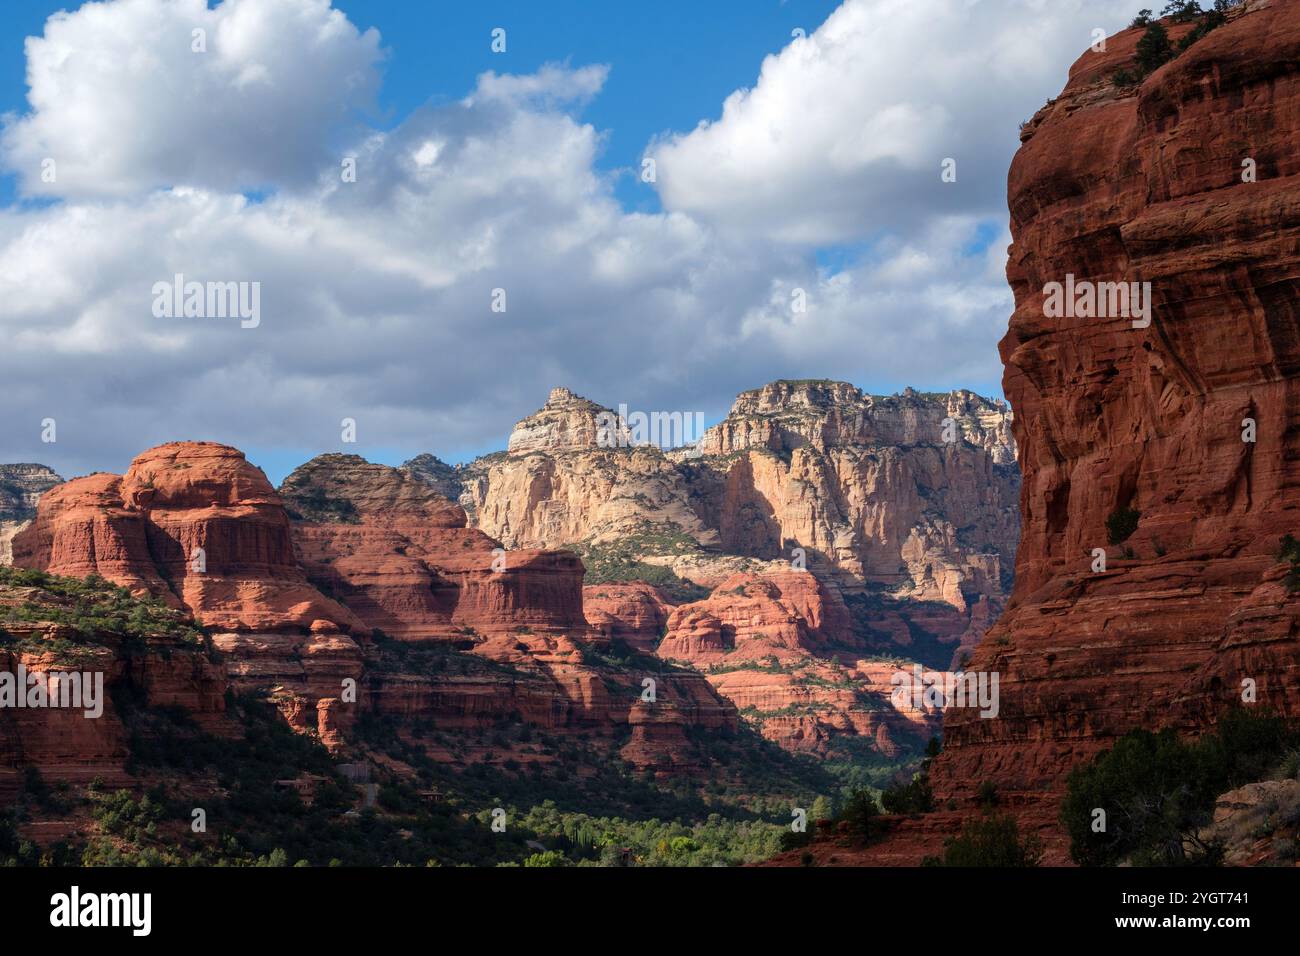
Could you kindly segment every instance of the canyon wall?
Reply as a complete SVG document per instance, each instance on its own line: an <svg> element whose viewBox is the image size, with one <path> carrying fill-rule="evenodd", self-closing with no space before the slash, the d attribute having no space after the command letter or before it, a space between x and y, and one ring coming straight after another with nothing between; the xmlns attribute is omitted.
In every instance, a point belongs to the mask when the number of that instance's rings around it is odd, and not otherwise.
<svg viewBox="0 0 1300 956"><path fill-rule="evenodd" d="M639 553L709 587L740 568L728 556L790 562L794 547L802 548L807 561L917 600L938 600L965 611L972 596L1004 594L1016 548L1018 479L1009 410L968 392L872 396L845 382L780 381L739 395L728 416L687 447L663 451L651 444L633 445L637 434L622 421L602 443L599 418L614 413L565 389L555 389L543 409L517 424L506 451L482 458L459 470L462 503L475 525L512 548L600 544L638 539ZM427 455L406 465L447 487L449 471Z"/></svg>
<svg viewBox="0 0 1300 956"><path fill-rule="evenodd" d="M40 500L36 519L12 541L15 565L75 578L95 574L138 595L151 595L193 615L211 631L214 645L226 655L229 674L236 690L268 690L292 725L337 741L335 721L345 681L361 678L363 651L357 640L367 629L351 611L312 587L296 558L289 518L266 476L234 448L207 442L176 442L152 449L135 458L124 477L102 473L72 480L49 491Z"/></svg>
<svg viewBox="0 0 1300 956"><path fill-rule="evenodd" d="M997 595L1003 592L1002 568L1013 564L1017 534L1015 451L1008 409L966 391L937 394L868 395L846 382L777 382L740 394L725 420L708 430L700 443L696 484L708 522L719 529L723 550L776 558L798 545L838 570L918 600L940 600L963 610L971 594Z"/></svg>
<svg viewBox="0 0 1300 956"><path fill-rule="evenodd" d="M0 565L10 564L12 560L11 542L14 536L29 524L35 516L37 504L42 494L63 481L57 474L45 466L36 464L0 464Z"/></svg>
<svg viewBox="0 0 1300 956"><path fill-rule="evenodd" d="M541 409L516 424L505 450L454 469L425 454L403 468L442 493L456 493L471 522L510 548L574 547L585 557L587 617L597 633L704 671L713 685L765 736L789 749L830 755L839 744L861 741L890 756L917 749L936 727L935 715L898 713L888 704L888 672L915 660L940 669L960 663L1002 609L1016 550L1018 480L1010 413L1004 405L964 391L873 396L846 382L778 381L740 394L722 422L692 435L693 414L638 416L620 406L618 413L559 387Z"/></svg>
<svg viewBox="0 0 1300 956"><path fill-rule="evenodd" d="M280 488L291 517L299 553L311 581L346 604L372 629L404 643L446 645L510 669L479 667L471 680L432 677L383 665L382 646L364 684L367 700L377 713L432 718L441 726L489 726L496 721L521 719L543 728L609 736L630 727L624 755L639 766L665 771L697 768L683 733L688 726L730 731L736 727L735 709L714 693L707 682L691 671L664 673L659 666L609 667L588 650L609 643L609 632L589 626L584 615L583 565L574 553L565 550L507 549L478 529L467 527L464 511L410 472L367 462L358 456L331 454L318 457L295 470ZM657 681L653 713L640 705L641 681L651 676Z"/></svg>
<svg viewBox="0 0 1300 956"><path fill-rule="evenodd" d="M615 429L603 440L599 418L610 411L563 388L555 388L541 409L517 423L509 438L506 451L485 456L456 471L461 483L460 499L474 525L510 548L558 547L588 543L600 544L633 538L649 526L670 527L694 543L716 546L719 542L717 530L707 526L694 509L687 475L655 446L632 446ZM409 469L428 458L406 463Z"/></svg>
<svg viewBox="0 0 1300 956"><path fill-rule="evenodd" d="M513 430L506 451L454 469L426 454L397 469L341 454L322 455L295 470L277 491L236 448L197 441L168 444L139 455L125 475L96 474L54 487L40 500L35 521L14 538L17 565L78 577L94 574L190 613L211 631L234 689L270 695L292 726L346 749L354 722L366 713L468 729L519 720L550 730L626 739L625 756L642 767L668 771L699 768L688 742L690 728L735 731L739 709L757 732L788 749L831 757L857 745L902 760L936 730L936 713L896 711L889 701L889 675L914 660L945 667L975 643L1000 610L1014 549L1016 475L1008 411L969 392L873 397L844 382L776 382L740 395L728 417L687 448L665 450L637 443L635 427L563 388ZM645 680L655 681L654 700L640 699Z"/></svg>
<svg viewBox="0 0 1300 956"><path fill-rule="evenodd" d="M630 580L626 564L650 565L708 590L737 573L779 574L798 566L809 569L850 603L853 620L874 633L876 650L946 667L962 658L997 615L1009 589L1017 539L1019 478L1009 410L967 391L871 396L846 382L780 381L740 394L727 417L685 446L662 450L636 431L633 411L621 419L609 409L557 387L541 410L518 423L505 450L454 469L425 454L403 467L441 492L456 492L470 522L510 548L573 547L584 555L590 585Z"/></svg>
<svg viewBox="0 0 1300 956"><path fill-rule="evenodd" d="M583 616L583 564L572 551L505 549L482 532L466 526L465 512L410 473L346 455L324 455L295 470L278 493L239 450L211 443L185 442L160 446L137 457L124 477L100 473L61 484L41 497L35 520L13 540L16 565L79 579L95 574L140 596L156 597L205 625L223 658L222 682L272 700L290 725L341 751L353 744L352 726L365 714L419 721L447 728L482 728L508 721L603 739L640 768L667 772L700 766L685 733L693 727L729 734L736 729L736 711L697 673L647 658L622 662L603 659L599 649L610 641ZM648 677L656 680L656 698L644 707L641 687Z"/></svg>
<svg viewBox="0 0 1300 956"><path fill-rule="evenodd" d="M1300 7L1290 0L1254 1L1130 90L1110 82L1116 69L1132 66L1141 28L1124 31L1074 63L1066 89L1027 124L1008 179L1013 238L1007 273L1017 304L1001 348L1023 479L1015 588L1005 613L979 646L970 668L1001 674L1001 708L996 720L953 708L945 716L945 750L933 771L939 798L966 798L986 779L1017 800L1059 797L1067 770L1135 727L1202 729L1226 706L1242 702L1300 715L1300 603L1283 581L1288 566L1278 560L1279 538L1300 528ZM1082 282L1150 282L1151 317L1046 317L1046 286Z"/></svg>

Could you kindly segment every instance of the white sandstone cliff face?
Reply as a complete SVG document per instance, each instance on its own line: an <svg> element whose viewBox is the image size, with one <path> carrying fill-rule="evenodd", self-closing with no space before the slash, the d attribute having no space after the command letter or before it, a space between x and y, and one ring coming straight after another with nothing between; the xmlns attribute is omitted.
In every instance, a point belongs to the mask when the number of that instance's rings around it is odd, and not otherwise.
<svg viewBox="0 0 1300 956"><path fill-rule="evenodd" d="M507 451L508 455L526 455L537 452L552 454L568 452L585 452L599 447L626 444L626 436L619 429L608 429L609 420L602 421L602 416L613 415L610 411L562 387L551 389L547 403L536 413L517 423L508 441ZM602 425L606 433L602 439Z"/></svg>
<svg viewBox="0 0 1300 956"><path fill-rule="evenodd" d="M59 476L47 467L37 464L0 464L0 565L12 564L12 540L35 516L37 504L42 494L63 481Z"/></svg>
<svg viewBox="0 0 1300 956"><path fill-rule="evenodd" d="M608 447L609 410L558 388L541 410L518 423L506 450L455 470L460 501L476 526L511 548L572 547L581 551L586 569L586 614L593 628L640 649L697 668L758 732L787 749L831 757L865 745L889 758L921 744L937 727L937 715L898 711L888 692L894 668L916 661L935 668L960 667L1003 608L1018 537L1019 477L1008 409L968 392L871 396L846 382L779 382L740 394L726 418L705 432L693 448ZM450 469L435 460L415 460L407 467L445 485ZM615 422L621 434L635 434L634 422ZM688 584L662 579L665 568Z"/></svg>
<svg viewBox="0 0 1300 956"><path fill-rule="evenodd" d="M739 395L728 417L705 433L696 454L650 447L604 448L597 443L598 416L607 410L564 389L555 389L545 407L517 425L505 453L485 457L460 470L462 504L477 527L511 547L547 547L628 542L649 562L670 564L679 574L711 584L736 566L714 567L725 556L787 565L800 547L809 565L924 601L941 601L963 611L982 596L1004 595L1018 535L1018 476L1009 410L964 390L942 395L869 396L850 384L835 382L778 382Z"/></svg>

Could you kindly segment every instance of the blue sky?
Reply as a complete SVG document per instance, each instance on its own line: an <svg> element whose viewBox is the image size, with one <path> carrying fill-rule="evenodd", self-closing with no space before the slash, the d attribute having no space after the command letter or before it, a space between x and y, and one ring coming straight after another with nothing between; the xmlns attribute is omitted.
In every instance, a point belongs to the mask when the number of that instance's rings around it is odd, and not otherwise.
<svg viewBox="0 0 1300 956"><path fill-rule="evenodd" d="M240 446L275 479L315 453L349 450L391 464L427 451L454 462L503 447L511 428L560 384L609 407L699 413L716 422L738 392L780 378L841 378L874 393L958 388L1000 394L998 346L1012 305L1005 279L1006 169L1018 145L1017 125L1057 92L1095 26L1119 29L1133 13L1131 0L737 0L594 3L565 0L490 3L333 1L346 23L316 0L137 0L87 5L51 25L55 1L7 0L0 35L0 276L0 374L12 411L0 436L0 461L44 461L66 475L123 468L141 450L169 440L206 439ZM176 274L262 283L268 313L257 329L152 315L150 288ZM33 50L41 107L29 108L23 37L46 36ZM196 20L212 29L215 56L194 57L188 39ZM364 171L353 187L339 186L339 157L357 154ZM58 418L59 445L42 444L32 423ZM488 291L509 287L509 315L488 312ZM343 417L359 421L357 444L339 444ZM36 175L46 157L57 158L58 179L47 184ZM647 153L659 164L655 185L637 176ZM507 30L507 53L491 52L493 28ZM940 164L955 158L958 181L941 182Z"/></svg>
<svg viewBox="0 0 1300 956"><path fill-rule="evenodd" d="M377 114L366 118L374 127L391 128L424 103L459 99L473 87L475 76L485 71L528 73L556 59L577 66L605 62L613 67L603 91L583 115L606 136L598 167L618 175L615 193L629 210L657 212L660 201L636 176L646 144L661 131L692 128L701 118L715 119L730 91L753 83L761 58L786 46L796 28L811 33L838 5L837 0L711 0L667 13L654 3L515 0L467 3L427 0L334 0L359 29L378 28L388 53ZM22 112L27 109L23 37L41 33L47 16L76 4L33 0L6 0L7 27L0 35L0 112ZM310 447L249 447L244 450L277 481L315 452ZM467 459L503 446L504 435L444 455L451 459ZM411 450L370 446L365 453L373 460L399 464ZM0 176L0 204L17 202L15 176ZM494 54L488 42L494 27L507 29L507 53ZM826 263L844 261L844 251L826 250ZM710 409L710 422L722 416L726 408Z"/></svg>
<svg viewBox="0 0 1300 956"><path fill-rule="evenodd" d="M568 61L574 66L605 62L612 67L607 84L583 116L607 136L600 166L606 170L637 169L650 137L668 130L688 130L702 119L715 119L727 94L754 82L762 58L785 47L796 27L812 33L838 5L838 0L710 0L668 8L659 3L577 0L476 0L470 3L445 0L334 0L359 29L377 28L388 52L377 115L367 117L371 125L390 128L424 103L458 99L471 91L476 76L485 71L531 73L547 62ZM24 36L40 34L49 15L78 4L53 0L4 0L5 23L0 33L0 113L26 111ZM619 178L617 195L628 209L658 211L658 195L630 175ZM493 54L488 43L495 27L507 29L507 53ZM14 176L0 176L0 204L14 202Z"/></svg>
<svg viewBox="0 0 1300 956"><path fill-rule="evenodd" d="M781 50L797 27L811 33L838 5L837 0L709 0L670 9L659 3L515 0L511 2L385 2L381 0L341 0L335 3L358 26L376 26L396 54L388 65L382 104L391 119L404 116L427 99L430 88L457 98L469 90L476 74L489 70L531 73L547 62L568 60L574 67L603 62L612 66L608 82L583 116L606 134L609 144L600 164L606 169L638 168L644 148L652 136L664 131L689 129L702 119L716 119L723 99L734 89L752 84L763 56ZM618 195L627 207L653 211L659 208L656 195L631 175L620 181ZM507 29L508 49L505 55L492 54L487 38L497 26Z"/></svg>

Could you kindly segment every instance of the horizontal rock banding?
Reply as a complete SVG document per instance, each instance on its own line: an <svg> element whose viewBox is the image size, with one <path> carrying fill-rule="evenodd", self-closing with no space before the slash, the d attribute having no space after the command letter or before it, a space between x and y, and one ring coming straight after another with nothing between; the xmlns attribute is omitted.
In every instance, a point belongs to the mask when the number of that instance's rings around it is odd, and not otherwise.
<svg viewBox="0 0 1300 956"><path fill-rule="evenodd" d="M1014 244L1007 269L1017 306L1001 346L1024 478L1015 589L1006 612L981 644L971 667L1001 672L1002 707L996 721L950 710L945 723L946 749L933 774L941 797L965 797L987 779L1009 794L1058 798L1068 769L1134 727L1202 729L1253 680L1259 705L1300 714L1298 601L1279 584L1278 540L1300 523L1300 166L1300 23L1294 2L1251 3L1129 92L1110 84L1110 73L1131 63L1141 28L1110 37L1104 54L1084 53L1063 92L1027 125L1008 180ZM1127 318L1045 317L1043 289L1069 275L1095 282L1151 282L1153 322L1143 329ZM1106 571L1092 570L1097 548L1107 551ZM1247 159L1257 164L1257 182L1242 174ZM1140 513L1131 535L1119 517ZM1255 441L1242 440L1251 420Z"/></svg>

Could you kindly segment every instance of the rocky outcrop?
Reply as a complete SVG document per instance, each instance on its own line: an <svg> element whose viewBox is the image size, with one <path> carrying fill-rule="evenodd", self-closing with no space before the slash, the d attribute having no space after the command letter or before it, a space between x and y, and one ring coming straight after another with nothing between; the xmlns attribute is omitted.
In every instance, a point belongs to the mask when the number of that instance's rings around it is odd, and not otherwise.
<svg viewBox="0 0 1300 956"><path fill-rule="evenodd" d="M837 594L808 572L787 572L774 576L738 575L721 584L707 600L675 607L666 622L667 633L657 650L662 658L687 663L701 670L722 696L733 702L762 735L790 750L826 755L855 737L886 756L897 756L904 745L914 750L938 730L939 710L896 709L891 700L892 676L898 665L866 658L866 641L854 637L849 611Z"/></svg>
<svg viewBox="0 0 1300 956"><path fill-rule="evenodd" d="M618 447L621 430L608 428L601 418L610 411L576 394L564 387L553 388L545 405L536 413L517 423L508 440L507 453L513 455L526 455L538 452L556 454L574 451L584 452L597 447Z"/></svg>
<svg viewBox="0 0 1300 956"><path fill-rule="evenodd" d="M674 707L654 705L638 701L630 711L628 721L632 731L630 740L620 749L620 756L633 765L666 774L700 769L699 757L687 738L685 731L687 721Z"/></svg>
<svg viewBox="0 0 1300 956"><path fill-rule="evenodd" d="M452 501L457 501L462 494L463 484L460 470L442 461L432 454L423 454L406 462L402 469L411 473L442 496Z"/></svg>
<svg viewBox="0 0 1300 956"><path fill-rule="evenodd" d="M252 632L281 629L354 631L362 626L352 614L311 587L295 559L289 521L278 496L263 474L236 449L211 443L183 442L160 446L137 457L124 477L101 473L67 482L44 496L33 524L14 539L14 564L67 576L98 575L140 593L150 593L189 610L214 629Z"/></svg>
<svg viewBox="0 0 1300 956"><path fill-rule="evenodd" d="M1295 866L1300 852L1300 780L1289 778L1251 783L1219 795L1215 805L1212 824L1201 831L1199 837L1207 843L1216 843L1223 848L1223 863L1228 866Z"/></svg>
<svg viewBox="0 0 1300 956"><path fill-rule="evenodd" d="M687 447L661 449L648 439L643 424L558 388L542 409L518 424L506 450L454 470L455 481L432 455L407 462L406 469L441 488L457 487L471 523L512 547L576 547L586 558L589 585L636 580L629 563L665 568L681 579L712 589L736 572L775 574L801 565L843 592L853 618L875 634L878 653L909 654L937 666L955 662L977 641L1003 606L1016 546L1018 477L1008 409L968 392L872 396L845 382L781 381L739 395L729 416ZM669 419L669 434L686 434Z"/></svg>
<svg viewBox="0 0 1300 956"><path fill-rule="evenodd" d="M443 640L468 646L507 636L511 645L556 635L576 639L588 637L582 610L582 566L574 553L564 551L508 550L479 530L467 527L464 510L406 471L370 463L357 456L333 454L319 457L293 471L280 490L295 520L294 533L306 572L322 589L339 597L371 627L401 640Z"/></svg>
<svg viewBox="0 0 1300 956"><path fill-rule="evenodd" d="M360 678L362 651L354 637L366 629L351 611L317 591L308 581L295 556L289 520L279 497L261 472L235 448L206 442L181 442L157 447L138 456L124 476L99 474L66 482L42 497L35 521L14 539L14 564L75 578L95 574L140 594L151 594L188 611L212 631L214 644L229 657L230 674L237 688L269 691L295 726L324 734L320 716L344 692L344 681Z"/></svg>
<svg viewBox="0 0 1300 956"><path fill-rule="evenodd" d="M427 455L403 467L438 489L458 488L470 522L511 547L574 547L582 552L587 571L587 618L599 634L692 666L721 669L709 680L771 738L792 749L825 752L842 737L867 737L888 754L898 752L891 734L922 740L933 727L932 713L915 724L884 706L859 669L905 659L943 668L963 661L1002 609L1016 547L1018 478L1009 410L970 392L871 396L846 382L777 381L739 396L725 420L695 436L682 426L696 417L615 412L561 388L513 431L507 449L453 470ZM689 587L652 588L666 575L715 593L701 604ZM799 673L774 672L757 663L774 651ZM753 597L743 601L728 592L751 584Z"/></svg>
<svg viewBox="0 0 1300 956"><path fill-rule="evenodd" d="M643 582L615 583L584 586L583 597L586 620L603 641L620 641L643 653L654 653L664 635L667 622L673 606L667 602L657 588Z"/></svg>
<svg viewBox="0 0 1300 956"><path fill-rule="evenodd" d="M49 468L38 464L0 464L0 565L10 564L12 560L11 542L14 536L29 524L36 514L36 508L41 495L62 482L61 478Z"/></svg>
<svg viewBox="0 0 1300 956"><path fill-rule="evenodd" d="M812 650L827 653L851 631L848 610L836 594L822 585L811 572L789 572L767 577L739 574L720 585L706 601L680 606L669 616L667 634L659 648L661 656L706 663L728 658L747 660L801 656Z"/></svg>
<svg viewBox="0 0 1300 956"><path fill-rule="evenodd" d="M1007 270L1017 304L1001 348L1024 480L1015 590L1006 611L980 645L971 668L1001 675L1001 705L997 720L950 709L945 722L946 747L932 774L940 798L965 797L985 779L1019 798L1059 796L1067 770L1133 727L1203 729L1226 704L1244 702L1300 714L1300 600L1282 581L1278 539L1300 522L1300 24L1294 2L1251 2L1130 91L1114 86L1109 75L1132 62L1140 28L1111 37L1104 53L1086 52L1072 68L1066 90L1027 125L1008 180L1014 242ZM1075 309L1057 318L1049 283L1150 283L1149 317Z"/></svg>
<svg viewBox="0 0 1300 956"><path fill-rule="evenodd" d="M782 382L740 394L727 418L706 432L699 449L709 474L697 487L714 478L722 484L704 498L706 520L718 528L723 550L766 558L789 557L794 547L865 582L895 589L898 596L945 602L964 612L973 595L1001 595L1016 548L1018 483L1009 410L966 391L927 396L908 390L897 396L873 397L844 382Z"/></svg>
<svg viewBox="0 0 1300 956"><path fill-rule="evenodd" d="M628 758L644 768L667 771L694 765L682 753L681 727L694 726L730 731L736 727L735 710L695 673L662 673L660 666L612 668L591 652L615 637L640 650L630 630L622 623L591 627L584 615L583 565L574 553L560 550L506 549L479 530L467 527L465 512L406 469L373 464L355 456L332 454L319 457L295 470L280 488L292 516L298 549L310 579L352 609L369 627L401 642L446 644L510 669L477 667L463 674L434 677L386 667L373 668L367 680L367 700L379 713L432 718L441 726L487 726L516 714L531 724L551 730L613 735L629 725L631 710L641 705L642 681L649 676L659 685L643 724L679 727L677 731L634 731ZM652 609L650 588L640 598Z"/></svg>
<svg viewBox="0 0 1300 956"><path fill-rule="evenodd" d="M869 396L845 382L780 382L739 395L730 414L689 449L661 449L650 444L611 448L609 438L600 439L601 415L618 422L626 446L638 435L610 410L557 388L541 411L518 424L506 452L481 459L462 469L462 501L476 526L512 546L556 546L644 537L642 557L669 557L672 566L691 572L691 550L662 548L665 541L686 539L706 552L790 562L795 547L804 549L805 558L918 600L940 600L964 611L972 597L1001 595L1015 550L1017 475L1008 409L961 390L945 395ZM657 537L644 534L647 525L659 530Z"/></svg>
<svg viewBox="0 0 1300 956"><path fill-rule="evenodd" d="M71 673L84 680L89 696L70 695L66 703L54 694L50 699L75 706L19 707L9 698L0 709L0 797L11 799L21 788L27 768L35 768L44 781L84 785L97 778L111 786L131 784L126 771L129 738L116 702L123 697L136 706L183 708L201 727L222 733L226 683L223 669L211 661L198 638L182 639L183 622L178 615L175 631L154 627L149 635L129 642L122 635L102 632L87 637L66 622L70 600L37 586L22 586L0 582L0 673L15 681L18 675L43 674L43 684L50 688L50 674ZM93 691L96 674L103 691Z"/></svg>
<svg viewBox="0 0 1300 956"><path fill-rule="evenodd" d="M458 471L462 484L461 502L476 527L510 547L554 547L618 541L637 535L649 526L671 528L694 545L715 546L720 542L716 530L706 527L693 508L688 475L653 445L634 445L619 426L607 427L618 418L615 413L559 387L540 410L517 424L509 439L507 451L480 458ZM422 456L403 466L423 477Z"/></svg>
<svg viewBox="0 0 1300 956"><path fill-rule="evenodd" d="M127 508L121 494L122 477L102 472L67 482L43 496L36 519L13 539L14 564L76 578L96 574L137 594L155 594L177 608L180 603L155 566L148 545L143 514Z"/></svg>

